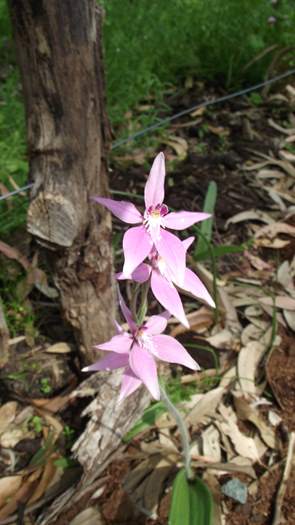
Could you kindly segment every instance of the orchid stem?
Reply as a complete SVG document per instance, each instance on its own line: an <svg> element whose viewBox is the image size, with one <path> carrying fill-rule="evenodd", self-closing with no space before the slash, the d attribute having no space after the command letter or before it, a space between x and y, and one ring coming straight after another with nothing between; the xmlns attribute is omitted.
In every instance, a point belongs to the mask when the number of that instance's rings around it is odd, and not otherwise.
<svg viewBox="0 0 295 525"><path fill-rule="evenodd" d="M143 322L147 312L147 306L148 308L147 302L147 298L149 290L150 285L149 280L148 281L144 283L143 287L141 289L141 298L139 310L137 316L137 321L140 326Z"/></svg>
<svg viewBox="0 0 295 525"><path fill-rule="evenodd" d="M184 464L186 472L187 480L194 480L194 474L191 467L190 439L190 438L187 426L181 414L174 404L172 403L165 390L162 385L160 386L161 398L165 405L168 411L176 421L179 431L181 439L182 444Z"/></svg>

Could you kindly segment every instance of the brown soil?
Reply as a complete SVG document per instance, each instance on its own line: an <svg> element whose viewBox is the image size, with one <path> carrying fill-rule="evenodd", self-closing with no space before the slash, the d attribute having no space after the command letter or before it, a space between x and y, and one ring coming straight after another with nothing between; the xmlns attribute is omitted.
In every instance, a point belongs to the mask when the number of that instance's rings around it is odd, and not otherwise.
<svg viewBox="0 0 295 525"><path fill-rule="evenodd" d="M267 366L267 374L268 380L277 401L281 409L280 414L285 424L289 431L295 431L295 341L293 336L282 335L282 341L281 346L273 351L269 359Z"/></svg>

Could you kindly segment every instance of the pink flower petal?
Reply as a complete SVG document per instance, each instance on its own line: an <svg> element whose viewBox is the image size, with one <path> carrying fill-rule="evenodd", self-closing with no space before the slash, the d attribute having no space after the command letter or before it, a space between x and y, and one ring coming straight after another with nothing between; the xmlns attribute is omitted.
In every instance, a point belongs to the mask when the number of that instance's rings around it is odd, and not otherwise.
<svg viewBox="0 0 295 525"><path fill-rule="evenodd" d="M141 213L137 209L131 202L125 201L117 201L112 199L100 197L93 197L94 201L104 206L108 209L117 217L126 223L130 224L134 224L141 223L143 219Z"/></svg>
<svg viewBox="0 0 295 525"><path fill-rule="evenodd" d="M125 259L123 270L124 275L130 276L133 272L143 261L149 254L152 248L152 242L150 237L146 230L143 226L139 226L128 229L125 234L123 240L123 247Z"/></svg>
<svg viewBox="0 0 295 525"><path fill-rule="evenodd" d="M147 334L156 335L160 334L161 333L166 329L167 323L167 317L164 315L153 315L155 316L151 316L145 324L146 332Z"/></svg>
<svg viewBox="0 0 295 525"><path fill-rule="evenodd" d="M194 236L190 236L190 237L182 241L182 245L183 245L186 252L187 252L187 251L193 242L194 242L195 238Z"/></svg>
<svg viewBox="0 0 295 525"><path fill-rule="evenodd" d="M95 346L96 349L115 352L121 354L126 353L130 350L132 342L132 338L128 335L126 333L123 335L117 335L113 336L110 340L104 343Z"/></svg>
<svg viewBox="0 0 295 525"><path fill-rule="evenodd" d="M124 332L124 331L120 324L115 320L114 319L114 324L116 333L117 335L125 333Z"/></svg>
<svg viewBox="0 0 295 525"><path fill-rule="evenodd" d="M130 361L129 359L130 366L135 375L142 381L155 399L158 400L160 399L160 392L157 374L157 369L155 361L151 354L145 349L136 344L134 344L130 353Z"/></svg>
<svg viewBox="0 0 295 525"><path fill-rule="evenodd" d="M136 282L141 283L146 282L149 278L151 270L151 267L145 263L141 263L132 273L131 276L125 276L123 272L118 272L115 277L119 280L121 280L130 279Z"/></svg>
<svg viewBox="0 0 295 525"><path fill-rule="evenodd" d="M153 337L153 343L152 351L155 356L160 359L167 362L180 364L194 370L200 369L199 365L195 361L189 354L183 346L175 339L170 336L166 335L157 335Z"/></svg>
<svg viewBox="0 0 295 525"><path fill-rule="evenodd" d="M189 292L196 297L202 299L212 307L215 308L215 304L212 298L204 285L197 275L189 269L187 268L185 272L184 284L180 287Z"/></svg>
<svg viewBox="0 0 295 525"><path fill-rule="evenodd" d="M155 243L157 250L159 254L163 259L169 273L169 277L173 280L177 280L177 282L183 282L184 278L185 268L185 263L186 253L185 248L179 238L167 231L161 229L161 235L159 239Z"/></svg>
<svg viewBox="0 0 295 525"><path fill-rule="evenodd" d="M142 385L142 381L134 374L130 367L128 367L125 371L122 378L121 388L118 403L122 402L123 400L134 392Z"/></svg>
<svg viewBox="0 0 295 525"><path fill-rule="evenodd" d="M179 295L173 284L168 282L158 271L154 270L151 276L151 286L153 294L163 307L165 308L181 322L184 326L189 327L189 324L185 315L181 300Z"/></svg>
<svg viewBox="0 0 295 525"><path fill-rule="evenodd" d="M161 151L156 157L154 161L147 181L145 187L144 195L146 208L147 209L151 206L155 206L158 204L162 204L164 199L164 192L165 170L165 158L163 153Z"/></svg>
<svg viewBox="0 0 295 525"><path fill-rule="evenodd" d="M162 218L162 223L165 227L178 230L182 230L187 228L198 222L208 219L211 215L207 213L183 211L177 212L172 212L168 214Z"/></svg>
<svg viewBox="0 0 295 525"><path fill-rule="evenodd" d="M118 288L118 296L120 308L125 319L129 327L131 332L134 332L137 328L136 322L134 321L130 310L127 306L120 291L119 286Z"/></svg>
<svg viewBox="0 0 295 525"><path fill-rule="evenodd" d="M122 354L111 352L105 357L104 357L95 363L82 369L83 372L86 372L102 370L111 370L126 367L129 361L129 354L127 353Z"/></svg>

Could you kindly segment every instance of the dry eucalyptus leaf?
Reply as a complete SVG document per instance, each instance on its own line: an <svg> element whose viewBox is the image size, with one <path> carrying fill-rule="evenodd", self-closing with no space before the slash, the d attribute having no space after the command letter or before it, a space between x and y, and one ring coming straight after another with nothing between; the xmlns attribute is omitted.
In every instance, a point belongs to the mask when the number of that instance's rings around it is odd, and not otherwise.
<svg viewBox="0 0 295 525"><path fill-rule="evenodd" d="M250 341L247 345L242 348L239 354L238 358L237 369L239 381L240 388L244 393L251 394L255 395L257 392L255 382L255 378L257 370L258 365L262 357L266 350L266 347L258 341Z"/></svg>
<svg viewBox="0 0 295 525"><path fill-rule="evenodd" d="M286 259L279 267L277 271L277 277L278 281L284 288L288 293L292 295L295 291L294 280L294 275L292 275L292 271L291 264Z"/></svg>
<svg viewBox="0 0 295 525"><path fill-rule="evenodd" d="M31 504L35 502L41 498L47 489L56 472L56 467L54 464L54 460L56 460L57 456L52 457L51 455L51 457L47 462L42 473L42 475L36 488L36 489L30 498L28 503Z"/></svg>
<svg viewBox="0 0 295 525"><path fill-rule="evenodd" d="M151 471L155 468L160 459L159 455L155 456L152 456L139 463L139 465L130 471L125 478L123 483L125 491L130 495L135 489L147 475L149 475Z"/></svg>
<svg viewBox="0 0 295 525"><path fill-rule="evenodd" d="M226 371L221 380L219 384L219 386L225 389L229 387L229 385L233 384L237 379L237 373L235 365L234 367L233 367Z"/></svg>
<svg viewBox="0 0 295 525"><path fill-rule="evenodd" d="M275 450L276 444L275 433L273 429L269 427L262 416L259 412L258 409L251 405L249 399L239 393L233 393L234 397L234 403L235 407L238 417L244 420L250 421L257 429L262 439L267 446Z"/></svg>
<svg viewBox="0 0 295 525"><path fill-rule="evenodd" d="M219 406L219 411L224 420L219 423L219 427L225 435L229 437L238 455L248 458L254 461L254 462L259 461L259 453L256 445L254 439L244 435L239 429L237 423L237 419L235 414L231 408L221 404Z"/></svg>
<svg viewBox="0 0 295 525"><path fill-rule="evenodd" d="M295 313L289 310L284 310L283 313L285 319L290 329L295 332Z"/></svg>
<svg viewBox="0 0 295 525"><path fill-rule="evenodd" d="M266 224L271 225L275 222L273 218L269 215L266 213L259 210L251 209L236 214L226 221L225 226L226 229L230 224L235 224L246 221L250 221L255 220L266 223Z"/></svg>
<svg viewBox="0 0 295 525"><path fill-rule="evenodd" d="M17 402L13 401L11 401L1 406L0 411L0 433L1 435L14 420L16 416L17 406L18 406Z"/></svg>
<svg viewBox="0 0 295 525"><path fill-rule="evenodd" d="M93 507L89 507L78 514L74 519L69 522L69 525L104 525L104 520L101 513L96 506L91 506Z"/></svg>
<svg viewBox="0 0 295 525"><path fill-rule="evenodd" d="M160 498L164 491L164 484L166 479L172 470L175 466L174 462L168 458L162 458L158 463L155 468L147 479L145 484L145 488L143 496L143 505L151 514L156 515L157 511L158 505Z"/></svg>
<svg viewBox="0 0 295 525"><path fill-rule="evenodd" d="M0 478L0 508L5 504L6 504L9 498L15 494L21 485L23 480L22 476L7 476L9 477L4 477Z"/></svg>
<svg viewBox="0 0 295 525"><path fill-rule="evenodd" d="M14 448L17 444L20 441L27 438L35 438L34 432L29 430L24 426L20 426L10 425L5 432L2 433L0 437L0 445L4 448Z"/></svg>
<svg viewBox="0 0 295 525"><path fill-rule="evenodd" d="M282 421L282 419L275 411L271 410L269 410L268 413L268 419L271 425L275 427L279 425Z"/></svg>
<svg viewBox="0 0 295 525"><path fill-rule="evenodd" d="M212 310L207 308L203 306L196 311L186 315L190 325L190 330L199 333L204 333L213 325L214 321L214 314ZM187 332L187 328L183 326L180 322L171 332L170 336L175 337L183 333Z"/></svg>
<svg viewBox="0 0 295 525"><path fill-rule="evenodd" d="M263 247L267 248L280 250L284 248L290 244L290 241L277 238L273 240L271 240L267 238L259 238L254 241L254 245L257 247Z"/></svg>
<svg viewBox="0 0 295 525"><path fill-rule="evenodd" d="M215 426L212 424L204 430L201 435L203 444L203 455L209 457L216 462L220 462L222 458L220 442L220 436L219 432Z"/></svg>
<svg viewBox="0 0 295 525"><path fill-rule="evenodd" d="M184 160L187 156L188 148L188 144L186 140L184 138L176 136L170 136L169 139L162 139L161 141L165 144L169 145L176 153L179 160Z"/></svg>
<svg viewBox="0 0 295 525"><path fill-rule="evenodd" d="M270 297L266 296L264 297L259 298L259 302L267 306L271 306L282 309L295 311L295 299L291 297L287 296L276 296L274 299Z"/></svg>
<svg viewBox="0 0 295 525"><path fill-rule="evenodd" d="M47 348L46 347L46 352L49 353L56 353L60 354L69 353L73 350L71 348L67 343L63 342L59 342L52 345Z"/></svg>
<svg viewBox="0 0 295 525"><path fill-rule="evenodd" d="M224 387L218 387L202 395L202 397L195 405L185 418L188 424L190 424L195 427L200 424L205 416L213 416L215 412L217 407L220 402L225 391Z"/></svg>
<svg viewBox="0 0 295 525"><path fill-rule="evenodd" d="M244 347L252 341L256 341L261 338L263 332L263 328L260 327L262 326L257 326L256 324L250 323L244 328L242 333L241 336L241 343Z"/></svg>
<svg viewBox="0 0 295 525"><path fill-rule="evenodd" d="M226 328L212 336L206 338L206 340L209 344L215 348L220 349L231 349L234 341L233 338L233 334Z"/></svg>
<svg viewBox="0 0 295 525"><path fill-rule="evenodd" d="M278 222L274 224L273 223L263 227L256 231L254 238L257 239L261 237L267 237L270 239L274 239L277 235L281 233L292 236L295 236L295 226L292 226L288 224L282 222Z"/></svg>

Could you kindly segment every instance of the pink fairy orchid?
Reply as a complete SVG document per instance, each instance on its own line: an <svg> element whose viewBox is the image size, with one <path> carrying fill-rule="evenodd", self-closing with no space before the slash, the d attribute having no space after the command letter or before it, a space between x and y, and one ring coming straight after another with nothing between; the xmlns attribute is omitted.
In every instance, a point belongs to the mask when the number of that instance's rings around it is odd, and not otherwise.
<svg viewBox="0 0 295 525"><path fill-rule="evenodd" d="M139 388L142 383L145 385L155 400L160 400L160 391L157 373L157 368L155 358L168 362L180 364L194 370L198 370L199 366L180 343L172 337L162 334L166 327L169 315L166 311L159 315L151 316L146 322L139 326L134 322L131 313L121 296L119 298L122 312L129 327L129 332L125 332L120 326L118 333L107 342L96 346L95 348L108 352L108 355L92 365L85 367L83 371L113 370L114 369L124 368L120 393L119 398L120 402Z"/></svg>
<svg viewBox="0 0 295 525"><path fill-rule="evenodd" d="M130 278L134 281L141 283L146 282L150 277L150 283L153 294L160 304L179 320L184 326L189 327L189 324L187 320L179 294L174 284L179 287L188 292L197 298L201 298L211 306L216 307L214 302L204 285L196 274L189 269L185 267L184 279L182 284L176 276L172 273L164 258L160 256L154 248L149 255L150 264L142 263L133 271ZM182 241L182 243L185 253L194 240L194 236ZM117 279L122 280L128 278L123 272L116 274Z"/></svg>
<svg viewBox="0 0 295 525"><path fill-rule="evenodd" d="M163 203L164 197L165 165L164 153L159 153L154 161L144 189L145 211L142 216L133 203L125 201L118 201L101 197L94 197L95 201L109 209L116 217L129 224L141 224L127 230L123 239L123 248L125 260L123 270L124 275L130 275L149 254L154 245L160 257L164 258L171 274L183 284L185 269L185 250L180 240L174 235L166 231L165 228L180 230L185 229L196 223L206 219L211 216L206 213L183 211L169 213L168 207Z"/></svg>

